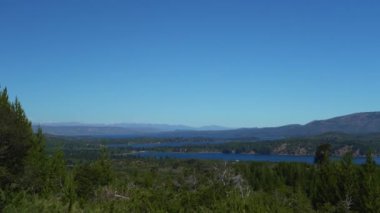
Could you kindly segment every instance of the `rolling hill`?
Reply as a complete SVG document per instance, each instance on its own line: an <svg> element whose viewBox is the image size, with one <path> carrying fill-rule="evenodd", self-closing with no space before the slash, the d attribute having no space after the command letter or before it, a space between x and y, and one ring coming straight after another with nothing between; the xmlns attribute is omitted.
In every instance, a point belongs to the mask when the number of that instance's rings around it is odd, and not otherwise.
<svg viewBox="0 0 380 213"><path fill-rule="evenodd" d="M162 137L200 137L223 138L250 138L273 139L301 136L309 136L322 134L328 132L338 132L350 134L363 134L380 132L380 112L365 112L363 113L357 113L333 118L325 120L317 120L304 125L289 125L277 127L259 128L244 128L232 130L218 131L182 131L162 133L155 135Z"/></svg>

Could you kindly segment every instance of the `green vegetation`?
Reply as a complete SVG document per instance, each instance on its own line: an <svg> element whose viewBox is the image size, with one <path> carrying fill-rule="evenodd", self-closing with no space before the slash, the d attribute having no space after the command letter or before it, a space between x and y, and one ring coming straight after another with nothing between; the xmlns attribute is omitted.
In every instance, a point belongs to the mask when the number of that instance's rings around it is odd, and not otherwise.
<svg viewBox="0 0 380 213"><path fill-rule="evenodd" d="M374 162L372 153L368 151L366 163L362 165L355 165L352 161L352 152L348 152L340 161L329 161L332 148L328 145L322 145L317 148L314 165L298 163L261 163L160 159L143 159L131 157L121 157L115 153L105 150L102 142L91 144L64 141L60 142L56 139L58 146L46 145L45 138L40 130L35 134L18 101L11 103L8 99L7 90L2 90L0 96L0 212L7 212L377 212L380 208L380 169Z"/></svg>
<svg viewBox="0 0 380 213"><path fill-rule="evenodd" d="M205 145L203 144L179 147L166 147L152 148L153 150L160 151L191 152L222 152L227 154L234 153L270 154L291 155L308 155L313 156L317 150L319 145L327 143L331 145L331 154L335 156L342 156L348 152L352 152L354 156L364 156L370 150L376 155L380 155L380 135L379 133L360 135L353 135L341 133L326 133L321 135L310 137L306 137L290 138L278 140L264 141L230 141L225 143L215 144L209 144Z"/></svg>

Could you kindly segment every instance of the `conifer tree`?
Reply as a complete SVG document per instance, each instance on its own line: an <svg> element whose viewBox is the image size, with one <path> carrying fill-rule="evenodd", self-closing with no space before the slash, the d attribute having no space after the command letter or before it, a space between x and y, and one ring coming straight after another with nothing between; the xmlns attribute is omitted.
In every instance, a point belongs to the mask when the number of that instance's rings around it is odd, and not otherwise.
<svg viewBox="0 0 380 213"><path fill-rule="evenodd" d="M48 158L44 152L45 144L45 139L42 132L42 128L39 128L33 140L27 156L25 159L25 169L24 174L22 179L23 181L24 188L26 188L30 191L34 193L42 191L47 181L47 174Z"/></svg>
<svg viewBox="0 0 380 213"><path fill-rule="evenodd" d="M6 88L0 91L0 186L2 187L15 180L18 175L23 174L25 159L33 142L33 133L30 121L28 120L20 103L17 99L13 103L9 101L7 89Z"/></svg>
<svg viewBox="0 0 380 213"><path fill-rule="evenodd" d="M319 145L315 154L315 157L314 162L318 165L324 165L329 163L329 159L331 150L331 145L329 144L323 144Z"/></svg>
<svg viewBox="0 0 380 213"><path fill-rule="evenodd" d="M380 175L379 171L376 167L376 164L373 158L373 154L370 150L366 155L366 162L362 166L360 176L359 188L360 200L359 205L359 209L366 212L378 212L380 208L380 181L379 179Z"/></svg>

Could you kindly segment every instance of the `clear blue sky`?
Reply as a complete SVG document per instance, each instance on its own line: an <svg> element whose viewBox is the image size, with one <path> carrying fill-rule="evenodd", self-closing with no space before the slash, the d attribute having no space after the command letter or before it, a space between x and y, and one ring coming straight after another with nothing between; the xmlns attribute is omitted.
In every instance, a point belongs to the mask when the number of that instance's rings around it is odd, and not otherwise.
<svg viewBox="0 0 380 213"><path fill-rule="evenodd" d="M374 0L285 0L240 1L174 0L170 1L144 0L129 1L125 0L66 0L62 1L0 0L0 85L8 87L12 97L18 96L31 120L35 122L67 122L71 121L97 123L130 122L184 124L196 126L216 124L234 127L247 126L274 126L291 123L303 123L313 120L362 111L376 111L380 109L380 1Z"/></svg>

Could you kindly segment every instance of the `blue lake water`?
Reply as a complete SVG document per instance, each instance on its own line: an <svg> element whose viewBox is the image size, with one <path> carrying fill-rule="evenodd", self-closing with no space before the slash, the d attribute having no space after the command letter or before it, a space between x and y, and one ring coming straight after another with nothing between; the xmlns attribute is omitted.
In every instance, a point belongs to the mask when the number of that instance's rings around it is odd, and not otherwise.
<svg viewBox="0 0 380 213"><path fill-rule="evenodd" d="M213 160L236 161L246 161L269 162L293 162L310 163L310 164L314 162L314 156L300 156L278 155L264 155L242 154L235 154L213 153L191 153L169 152L161 152L148 151L135 153L133 155L138 157L159 158L166 158L189 159L194 159ZM361 164L365 162L365 157L358 157L353 159L356 164ZM376 157L375 160L378 165L380 162L380 157ZM340 159L338 158L332 158L335 159Z"/></svg>

